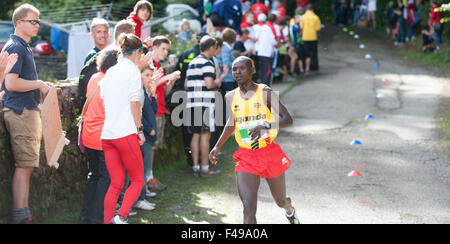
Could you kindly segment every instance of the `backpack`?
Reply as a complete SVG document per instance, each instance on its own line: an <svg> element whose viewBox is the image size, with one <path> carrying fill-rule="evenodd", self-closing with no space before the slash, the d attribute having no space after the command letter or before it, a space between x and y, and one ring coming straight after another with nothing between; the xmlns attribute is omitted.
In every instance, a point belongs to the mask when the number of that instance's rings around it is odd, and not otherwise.
<svg viewBox="0 0 450 244"><path fill-rule="evenodd" d="M92 75L98 72L97 68L96 59L98 55L99 54L95 54L86 64L83 68L80 73L79 80L78 89L79 87L79 97L84 98L82 99L86 100L86 94L87 86L89 82Z"/></svg>

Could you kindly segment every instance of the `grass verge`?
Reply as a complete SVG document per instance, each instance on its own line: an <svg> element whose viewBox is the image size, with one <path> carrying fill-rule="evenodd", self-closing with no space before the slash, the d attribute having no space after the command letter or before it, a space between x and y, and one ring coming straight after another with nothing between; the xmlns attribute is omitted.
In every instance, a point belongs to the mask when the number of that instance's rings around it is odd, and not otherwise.
<svg viewBox="0 0 450 244"><path fill-rule="evenodd" d="M234 163L231 156L238 147L231 137L224 146L219 157L219 162L216 168L222 172L219 176L206 176L197 178L192 176L192 169L186 163L184 159L162 165L153 171L159 181L169 186L166 190L159 192L157 196L148 200L156 204L156 208L151 211L144 211L138 210L138 215L129 217L129 223L140 224L175 224L198 223L235 223L237 220L232 216L228 216L233 207L227 199L231 196L238 198L235 182ZM73 224L77 222L81 209L75 211L60 213L40 221L45 224Z"/></svg>

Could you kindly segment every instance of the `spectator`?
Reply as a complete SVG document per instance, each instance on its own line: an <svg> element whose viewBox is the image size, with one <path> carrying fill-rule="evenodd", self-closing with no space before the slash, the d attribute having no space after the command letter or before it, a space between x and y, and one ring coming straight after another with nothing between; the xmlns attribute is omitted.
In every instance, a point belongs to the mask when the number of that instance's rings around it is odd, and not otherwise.
<svg viewBox="0 0 450 244"><path fill-rule="evenodd" d="M239 56L251 56L252 52L252 50L247 50L244 44L249 38L249 33L250 33L248 29L243 29L242 31L242 35L240 35L240 36L233 45L233 52L237 52L235 53L233 53L235 58Z"/></svg>
<svg viewBox="0 0 450 244"><path fill-rule="evenodd" d="M247 29L252 27L254 23L254 16L253 12L249 11L247 11L244 15L243 21L241 23L241 30Z"/></svg>
<svg viewBox="0 0 450 244"><path fill-rule="evenodd" d="M94 18L91 23L90 29L91 31L91 37L93 38L95 46L94 47L88 54L84 62L84 65L95 55L100 51L104 49L105 47L109 45L108 41L110 36L109 31L109 26L107 21L102 18Z"/></svg>
<svg viewBox="0 0 450 244"><path fill-rule="evenodd" d="M296 15L295 15L293 24L291 26L291 34L292 40L291 42L295 52L294 58L291 61L290 65L291 73L294 73L295 67L296 62L297 62L299 69L300 75L306 74L305 73L304 66L305 58L304 43L302 39L302 30L300 27L300 23L303 18L304 10L304 9L300 7L296 9Z"/></svg>
<svg viewBox="0 0 450 244"><path fill-rule="evenodd" d="M369 30L375 30L376 28L376 16L377 4L377 0L368 0L368 6L367 10L368 10L367 16L368 18Z"/></svg>
<svg viewBox="0 0 450 244"><path fill-rule="evenodd" d="M286 0L276 0L272 2L272 13L274 13L277 17L276 24L279 24L280 21L285 18L286 14Z"/></svg>
<svg viewBox="0 0 450 244"><path fill-rule="evenodd" d="M271 28L265 24L267 19L266 14L260 14L258 17L259 24L254 26L256 43L255 45L255 49L258 61L259 72L259 79L261 83L271 86L272 81L271 78L271 69L272 59L277 42Z"/></svg>
<svg viewBox="0 0 450 244"><path fill-rule="evenodd" d="M442 28L442 24L440 23L441 17L441 13L437 11L435 11L439 9L439 4L438 6L437 0L432 0L431 3L430 13L429 26L433 32L433 36L436 42L436 47L435 52L437 52L440 48L441 42Z"/></svg>
<svg viewBox="0 0 450 244"><path fill-rule="evenodd" d="M306 75L310 71L311 63L312 58L317 55L318 36L317 32L321 29L321 22L319 18L313 11L312 5L310 3L307 7L302 21L300 21L300 27L302 30L302 39L304 43L305 65L305 69Z"/></svg>
<svg viewBox="0 0 450 244"><path fill-rule="evenodd" d="M270 80L273 80L273 78L275 75L275 73L278 61L278 57L279 53L278 49L280 45L279 41L280 41L279 33L280 34L279 26L275 23L277 18L275 14L271 13L270 13L268 17L268 21L267 21L266 25L269 26L277 42L276 46L275 46L271 61L271 76Z"/></svg>
<svg viewBox="0 0 450 244"><path fill-rule="evenodd" d="M192 48L185 51L180 55L177 64L175 65L175 69L180 71L180 78L175 86L178 91L184 91L184 82L186 78L186 73L189 65L192 60L200 54L200 46L199 46L201 38L208 34L204 32L196 34L196 45ZM190 147L192 136L192 132L188 129L190 128L184 125L186 124L182 124L182 131L184 146L185 154L187 158L187 164L191 166L193 165L191 151ZM187 97L185 95L182 99L186 101ZM181 104L185 105L186 103L184 102ZM185 111L185 108L182 109ZM187 93L182 93L185 94Z"/></svg>
<svg viewBox="0 0 450 244"><path fill-rule="evenodd" d="M23 4L14 10L12 18L15 30L3 48L2 52L19 55L17 61L6 76L5 81L1 88L5 91L4 100L4 118L7 130L9 134L13 154L15 161L15 169L12 181L12 196L13 208L12 213L13 223L34 223L35 219L31 214L29 208L29 202L30 178L35 168L39 167L40 150L42 135L42 127L40 113L38 106L40 102L49 92L51 85L40 80L38 78L33 56L28 44L31 38L37 35L39 28L39 10L30 4Z"/></svg>
<svg viewBox="0 0 450 244"><path fill-rule="evenodd" d="M180 33L178 34L178 38L179 42L182 46L184 48L191 39L190 34L190 24L188 20L184 18L180 24Z"/></svg>
<svg viewBox="0 0 450 244"><path fill-rule="evenodd" d="M241 29L242 13L242 9L241 4L239 0L228 0L224 1L215 1L213 4L211 12L216 13L223 18L226 27L229 27L233 29L239 34L241 34Z"/></svg>
<svg viewBox="0 0 450 244"><path fill-rule="evenodd" d="M17 62L18 56L17 54L13 54L9 55L8 54L7 52L1 52L0 54L0 101L1 101L4 94L4 91L1 90L2 88L3 82L5 77L9 72L15 64Z"/></svg>
<svg viewBox="0 0 450 244"><path fill-rule="evenodd" d="M256 0L256 2L252 5L251 10L253 12L254 16L254 23L258 23L259 22L258 19L259 14L265 14L267 18L268 13L269 15L269 10L265 4L261 2L263 1L261 0Z"/></svg>
<svg viewBox="0 0 450 244"><path fill-rule="evenodd" d="M388 23L386 28L386 32L388 35L392 35L392 38L395 38L394 30L396 29L397 17L397 16L394 11L394 5L393 1L390 1L388 4L388 8L386 12Z"/></svg>
<svg viewBox="0 0 450 244"><path fill-rule="evenodd" d="M96 62L97 55L92 56L85 65L80 73L79 80L79 93L82 100L86 99L85 94L86 96L86 89L92 75L98 72ZM121 33L134 33L135 29L135 25L132 21L128 20L122 20L117 23L114 30L114 43L109 46L118 46L117 42L118 38Z"/></svg>
<svg viewBox="0 0 450 244"><path fill-rule="evenodd" d="M407 18L406 14L407 14L405 6L403 4L402 0L398 0L397 3L398 3L398 7L394 12L397 16L398 23L397 40L394 44L398 46L400 46L404 44L406 36L405 37L406 27L406 18Z"/></svg>
<svg viewBox="0 0 450 244"><path fill-rule="evenodd" d="M187 104L188 114L190 114L189 126L193 134L191 144L194 176L200 176L201 173L208 175L216 175L219 173L209 168L208 158L210 146L211 133L215 131L214 115L215 97L214 89L220 88L221 84L221 80L216 80L215 67L211 59L216 52L216 40L206 36L201 39L200 46L201 54L196 57L189 65L187 72L187 78L185 84L188 99ZM201 168L199 163L201 156Z"/></svg>
<svg viewBox="0 0 450 244"><path fill-rule="evenodd" d="M144 22L148 21L152 18L153 10L153 5L149 2L146 0L140 0L135 4L134 9L127 18L127 20L131 20L132 22L136 24L135 31L135 35L141 38L142 27L144 23Z"/></svg>
<svg viewBox="0 0 450 244"><path fill-rule="evenodd" d="M153 145L156 140L157 131L156 120L157 107L156 92L156 81L161 77L163 70L162 68L155 71L153 66L145 66L141 71L141 77L143 86L144 98L144 102L142 110L142 121L143 131L146 141L141 147L144 169L144 179L145 183L149 182L150 178L153 178L152 166L153 156L152 158L153 149ZM137 201L132 207L144 210L152 210L155 208L155 204L151 203L144 198L148 197L153 197L157 194L148 190L148 186L144 184L140 195Z"/></svg>
<svg viewBox="0 0 450 244"><path fill-rule="evenodd" d="M222 49L220 53L217 57L221 68L221 75L224 75L225 77L222 82L220 89L223 96L229 91L234 90L237 86L236 82L235 82L233 76L232 78L231 66L234 60L234 56L232 54L232 46L236 40L237 34L234 30L230 28L226 28L222 33L223 45Z"/></svg>
<svg viewBox="0 0 450 244"><path fill-rule="evenodd" d="M414 3L414 0L408 0L408 2L406 5L406 10L408 13L407 24L408 22L408 36L406 37L406 41L408 41L416 38L414 35L414 30L416 22L417 17L416 14L416 7Z"/></svg>
<svg viewBox="0 0 450 244"><path fill-rule="evenodd" d="M87 89L86 96L88 100L83 108L82 115L83 123L82 138L85 148L85 152L88 162L88 170L89 172L85 188L82 208L79 220L79 223L86 224L99 224L104 222L104 199L110 184L110 178L106 167L104 151L102 145L101 135L104 124L105 116L103 101L100 96L99 83L104 77L108 69L117 64L118 57L120 51L116 48L110 48L100 53L96 61L99 72L93 75L88 84Z"/></svg>
<svg viewBox="0 0 450 244"><path fill-rule="evenodd" d="M287 66L287 62L289 45L290 42L289 37L289 29L287 25L287 20L285 17L284 19L280 21L279 30L280 43L281 45L279 49L278 63L278 67L281 67L283 71L283 82L293 81L293 79L289 74Z"/></svg>
<svg viewBox="0 0 450 244"><path fill-rule="evenodd" d="M176 71L168 75L164 75L158 81L156 85L156 93L157 97L158 109L156 116L157 128L157 139L154 144L153 159L154 157L156 149L162 149L164 136L164 132L166 120L166 115L170 114L166 107L165 102L165 98L171 91L174 86L176 80L180 78L181 71ZM167 57L169 53L171 42L167 37L163 36L158 36L153 39L153 55L154 65L157 70L161 68L160 62L164 61ZM161 183L154 177L152 177L153 173L151 172L150 179L148 183L148 188L152 191L160 191L165 190L167 186Z"/></svg>
<svg viewBox="0 0 450 244"><path fill-rule="evenodd" d="M422 52L427 53L432 52L435 50L435 46L433 43L433 31L431 30L427 30L428 25L427 27L423 27L421 32L422 36L422 49L421 47Z"/></svg>
<svg viewBox="0 0 450 244"><path fill-rule="evenodd" d="M361 0L355 0L353 4L353 21L352 25L354 26L358 26L359 25L359 21L361 13Z"/></svg>
<svg viewBox="0 0 450 244"><path fill-rule="evenodd" d="M110 186L104 200L104 223L126 224L128 215L131 208L134 203L138 198L144 184L143 171L143 161L140 146L144 144L145 138L141 122L141 111L144 97L141 80L141 75L138 67L141 57L143 47L142 42L138 37L132 34L120 34L118 42L124 57L118 63L118 64L109 69L100 83L101 95L104 101L105 115L105 121L101 136L106 163L111 182ZM125 176L125 169L130 177L131 183L124 196L123 202L116 216L114 216L117 202L120 192L124 186Z"/></svg>

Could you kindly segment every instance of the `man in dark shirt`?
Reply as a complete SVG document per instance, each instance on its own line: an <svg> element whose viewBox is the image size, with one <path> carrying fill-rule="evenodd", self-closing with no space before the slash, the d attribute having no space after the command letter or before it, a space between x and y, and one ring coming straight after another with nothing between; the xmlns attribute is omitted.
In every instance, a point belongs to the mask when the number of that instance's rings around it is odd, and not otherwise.
<svg viewBox="0 0 450 244"><path fill-rule="evenodd" d="M94 18L92 21L90 28L91 30L91 37L93 38L95 45L93 49L89 52L84 62L84 65L94 56L100 51L104 49L105 47L109 45L108 40L110 36L108 22L105 20L101 18Z"/></svg>
<svg viewBox="0 0 450 244"><path fill-rule="evenodd" d="M13 207L13 223L33 223L34 219L32 217L28 207L28 199L30 187L30 177L35 168L39 167L39 154L42 136L42 127L40 113L38 106L42 100L50 90L50 85L38 79L36 68L30 46L27 44L31 38L37 35L39 28L39 10L33 6L28 4L23 4L16 9L13 13L13 22L15 27L15 31L6 44L2 51L18 55L18 60L6 77L2 87L5 92L3 110L5 123L9 134L16 167L12 181Z"/></svg>

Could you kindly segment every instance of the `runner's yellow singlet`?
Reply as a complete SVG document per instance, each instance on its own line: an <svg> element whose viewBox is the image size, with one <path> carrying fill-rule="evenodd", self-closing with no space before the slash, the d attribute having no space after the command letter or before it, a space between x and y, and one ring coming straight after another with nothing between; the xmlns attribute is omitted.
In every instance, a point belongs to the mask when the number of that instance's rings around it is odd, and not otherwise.
<svg viewBox="0 0 450 244"><path fill-rule="evenodd" d="M267 85L259 84L257 90L250 99L246 99L242 98L240 92L240 88L236 88L234 92L234 96L231 108L233 112L235 121L235 138L240 147L254 150L265 147L270 144L276 138L278 131L277 129L273 129L269 130L269 133L264 133L261 137L259 141L252 142L248 132L253 128L260 125L264 125L264 121L270 123L275 122L275 118L272 114L268 107L264 104L263 91L266 86Z"/></svg>

